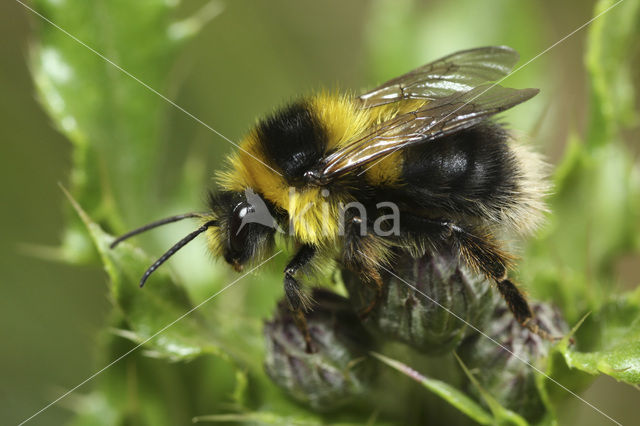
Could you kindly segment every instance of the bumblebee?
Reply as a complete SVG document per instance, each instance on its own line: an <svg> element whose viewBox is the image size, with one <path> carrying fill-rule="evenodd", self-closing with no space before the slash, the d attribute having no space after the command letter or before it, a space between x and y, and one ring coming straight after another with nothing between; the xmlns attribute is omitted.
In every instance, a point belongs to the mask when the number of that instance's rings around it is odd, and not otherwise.
<svg viewBox="0 0 640 426"><path fill-rule="evenodd" d="M141 286L156 268L201 233L207 236L209 249L239 272L245 265L265 259L274 249L277 234L297 249L284 271L284 292L310 349L304 313L311 305L301 284L301 276L329 260L358 275L380 295L383 287L381 270L393 267L396 253L407 253L416 258L450 249L469 267L493 281L519 323L541 335L547 334L536 326L531 310L522 292L507 276L513 259L502 240L509 234L529 234L540 224L545 208L543 200L547 187L544 177L545 164L539 156L517 141L492 117L537 95L538 89L513 89L490 84L508 75L520 56L512 48L497 46L460 51L427 64L359 95L322 92L296 101L260 121L241 142L239 150L228 158L228 168L216 175L217 187L210 192L208 211L170 217L132 231L115 240L112 246L131 236L161 225L190 217L198 217L202 225L171 248L148 269L142 277ZM376 306L379 296L361 313L364 317Z"/></svg>

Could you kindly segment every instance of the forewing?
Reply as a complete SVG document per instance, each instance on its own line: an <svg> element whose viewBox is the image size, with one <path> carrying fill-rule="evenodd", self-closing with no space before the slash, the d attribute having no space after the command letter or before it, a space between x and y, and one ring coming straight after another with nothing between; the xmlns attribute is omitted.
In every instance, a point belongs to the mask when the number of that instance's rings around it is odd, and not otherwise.
<svg viewBox="0 0 640 426"><path fill-rule="evenodd" d="M519 59L518 52L506 46L491 46L457 52L420 67L401 76L388 81L375 89L359 96L363 108L370 108L407 99L423 99L434 100L446 97L456 93L465 92L488 82L496 81L508 74Z"/></svg>
<svg viewBox="0 0 640 426"><path fill-rule="evenodd" d="M430 103L418 110L398 116L384 123L369 133L356 137L342 148L326 157L320 168L309 172L309 177L317 181L325 183L355 169L360 168L384 156L416 144L428 142L473 126L484 120L490 116L510 108L533 97L538 93L538 89L514 89L493 85L482 85L464 93L458 93Z"/></svg>

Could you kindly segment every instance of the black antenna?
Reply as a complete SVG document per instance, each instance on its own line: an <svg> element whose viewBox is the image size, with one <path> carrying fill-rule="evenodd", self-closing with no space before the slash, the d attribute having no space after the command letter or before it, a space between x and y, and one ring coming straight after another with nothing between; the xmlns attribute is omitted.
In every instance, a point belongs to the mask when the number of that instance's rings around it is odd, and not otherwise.
<svg viewBox="0 0 640 426"><path fill-rule="evenodd" d="M139 228L133 230L119 237L113 241L110 245L111 249L115 248L119 243L131 237L139 234L151 229L170 223L179 221L187 218L202 217L203 215L199 213L187 213L185 214L173 216L156 221L143 226Z"/></svg>
<svg viewBox="0 0 640 426"><path fill-rule="evenodd" d="M151 274L161 265L179 250L191 241L200 234L206 231L209 227L214 226L218 223L214 220L206 223L199 228L189 234L178 242L165 253L155 262L146 270L140 281L139 287L143 287L146 281Z"/></svg>

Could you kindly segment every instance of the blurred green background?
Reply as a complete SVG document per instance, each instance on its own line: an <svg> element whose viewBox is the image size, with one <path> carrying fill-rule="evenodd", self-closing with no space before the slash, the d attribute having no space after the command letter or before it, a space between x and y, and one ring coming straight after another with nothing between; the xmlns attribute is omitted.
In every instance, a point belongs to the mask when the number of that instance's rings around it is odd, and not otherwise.
<svg viewBox="0 0 640 426"><path fill-rule="evenodd" d="M520 51L522 64L592 18L594 1L574 0L561 2L519 1L399 1L390 3L385 1L271 2L221 1L222 10L177 55L165 85L155 88L235 142L257 118L296 96L324 87L354 90L364 89L452 51L485 45L506 44ZM29 43L34 39L34 28L46 25L17 2L11 0L0 3L0 53L3 60L0 69L0 139L3 145L0 160L2 194L0 262L2 274L0 337L0 424L20 422L107 363L98 354L102 330L111 310L103 271L98 266L73 266L44 259L60 242L65 222L64 196L56 183L68 183L71 164L71 145L57 130L38 102L29 68ZM588 124L588 95L584 61L586 31L580 31L506 81L505 86L541 88L541 94L509 115L510 126L531 136L531 142L555 164L561 157L570 134L584 135ZM148 184L160 204L183 190L185 180L189 184L186 194L178 203L184 210L199 209L210 173L222 164L222 157L234 147L178 110L166 104L159 167L163 172L158 182ZM638 390L602 376L582 396L623 423L636 422ZM214 272L200 242L175 259L174 270L183 280L205 282ZM576 424L602 424L603 418L576 399L570 400L561 418ZM622 289L637 286L640 258L628 255L619 262L615 274ZM32 424L60 424L72 416L63 401L33 420ZM131 226L176 212L129 205L138 212L122 226ZM149 239L148 247L164 247L189 226ZM177 9L177 16L187 17L204 3L188 2ZM637 128L625 134L632 154L638 158ZM181 261L202 257L199 268L180 269ZM640 66L638 46L629 53ZM78 55L92 55L77 44ZM211 293L205 285L198 291L204 296ZM135 68L127 70L146 80ZM91 382L78 392L90 390ZM635 74L636 92L640 78Z"/></svg>

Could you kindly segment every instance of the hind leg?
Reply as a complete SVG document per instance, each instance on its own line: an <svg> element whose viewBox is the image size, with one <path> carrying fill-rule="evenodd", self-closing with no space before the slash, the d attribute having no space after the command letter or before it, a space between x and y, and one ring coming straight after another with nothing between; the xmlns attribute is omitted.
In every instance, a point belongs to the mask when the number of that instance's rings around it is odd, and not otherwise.
<svg viewBox="0 0 640 426"><path fill-rule="evenodd" d="M468 229L444 220L437 220L405 215L403 219L405 224L417 230L412 232L419 233L431 240L436 247L445 242L452 243L467 264L495 282L500 293L504 299L508 307L518 322L532 332L547 340L556 340L559 338L550 336L548 332L539 327L535 320L533 313L523 293L512 281L508 279L507 272L512 260L510 256L499 248L497 243L490 233L479 230Z"/></svg>
<svg viewBox="0 0 640 426"><path fill-rule="evenodd" d="M547 340L554 341L561 339L562 337L549 335L547 331L539 327L532 312L530 307L521 291L517 287L516 285L506 278L496 283L498 288L498 289L517 321L532 332Z"/></svg>

